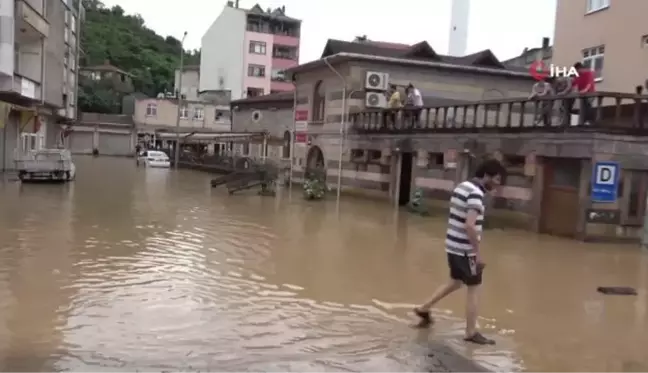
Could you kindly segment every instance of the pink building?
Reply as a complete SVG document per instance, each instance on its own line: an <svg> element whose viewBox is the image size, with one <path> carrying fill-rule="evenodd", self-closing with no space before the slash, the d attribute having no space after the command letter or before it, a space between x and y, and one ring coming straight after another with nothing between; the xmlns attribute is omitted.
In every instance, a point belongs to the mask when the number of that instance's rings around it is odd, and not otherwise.
<svg viewBox="0 0 648 373"><path fill-rule="evenodd" d="M287 16L285 7L265 10L258 4L250 9L240 9L237 2L229 2L224 10L204 36L202 42L200 81L200 91L225 90L231 91L232 99L236 99L294 90L293 84L285 79L284 70L298 65L299 55L301 21Z"/></svg>

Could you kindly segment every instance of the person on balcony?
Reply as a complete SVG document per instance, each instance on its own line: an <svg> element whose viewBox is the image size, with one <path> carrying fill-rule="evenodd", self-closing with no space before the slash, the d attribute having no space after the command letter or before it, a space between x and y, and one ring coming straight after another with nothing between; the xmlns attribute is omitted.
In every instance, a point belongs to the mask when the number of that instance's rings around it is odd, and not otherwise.
<svg viewBox="0 0 648 373"><path fill-rule="evenodd" d="M389 126L394 126L396 122L397 117L397 113L400 108L402 108L403 104L400 93L397 86L395 84L391 84L388 93L388 108L390 109L387 114L386 117Z"/></svg>
<svg viewBox="0 0 648 373"><path fill-rule="evenodd" d="M544 100L536 104L534 124L542 123L546 126L551 125L553 106L553 100ZM533 85L529 100L532 100L538 98L547 98L555 95L553 87L553 79L551 77L538 81Z"/></svg>
<svg viewBox="0 0 648 373"><path fill-rule="evenodd" d="M406 108L408 111L412 126L414 127L419 124L420 118L420 114L424 105L422 96L420 90L415 87L411 82L408 86L406 91L407 95L407 99Z"/></svg>
<svg viewBox="0 0 648 373"><path fill-rule="evenodd" d="M585 66L580 62L574 63L574 67L578 72L578 76L574 77L572 82L575 93L584 94L592 93L596 92L595 81L595 72L590 68ZM580 109L581 113L584 117L584 120L586 125L590 124L592 109L592 98L582 98L580 101ZM569 112L573 106L574 101L572 98Z"/></svg>

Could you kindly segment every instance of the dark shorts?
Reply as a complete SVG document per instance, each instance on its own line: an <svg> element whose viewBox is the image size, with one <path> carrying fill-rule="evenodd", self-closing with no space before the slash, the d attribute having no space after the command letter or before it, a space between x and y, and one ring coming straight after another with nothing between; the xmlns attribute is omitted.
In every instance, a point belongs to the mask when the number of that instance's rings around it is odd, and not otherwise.
<svg viewBox="0 0 648 373"><path fill-rule="evenodd" d="M477 268L476 258L463 255L459 255L447 253L448 260L448 264L450 271L450 277L454 280L462 281L466 286L476 286L482 284L482 278L483 268Z"/></svg>

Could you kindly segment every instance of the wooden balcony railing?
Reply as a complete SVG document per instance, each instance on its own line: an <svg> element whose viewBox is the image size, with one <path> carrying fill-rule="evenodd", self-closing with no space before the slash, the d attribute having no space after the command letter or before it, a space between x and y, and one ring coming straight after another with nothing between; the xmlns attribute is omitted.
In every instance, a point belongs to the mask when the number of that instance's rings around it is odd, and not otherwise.
<svg viewBox="0 0 648 373"><path fill-rule="evenodd" d="M376 109L350 114L349 119L352 132L363 134L453 133L490 132L501 133L578 131L644 135L648 135L648 96L607 92L598 92L584 95L577 94L533 99L524 99L518 98L480 101L448 105L430 106L417 109L406 108L400 109Z"/></svg>

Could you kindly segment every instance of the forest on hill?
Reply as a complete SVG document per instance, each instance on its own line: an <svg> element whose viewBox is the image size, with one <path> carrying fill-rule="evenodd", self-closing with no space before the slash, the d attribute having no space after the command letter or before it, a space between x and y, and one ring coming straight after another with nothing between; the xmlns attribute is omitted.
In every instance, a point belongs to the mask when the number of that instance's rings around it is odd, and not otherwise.
<svg viewBox="0 0 648 373"><path fill-rule="evenodd" d="M142 93L150 97L155 97L158 93L173 90L174 72L179 66L181 41L171 36L163 37L147 27L144 20L139 14L129 15L120 6L106 7L100 0L82 0L86 11L85 21L81 26L81 49L80 66L87 67L102 65L105 61L131 74L134 91ZM123 95L128 93L111 86L110 82L95 81L79 78L79 107L83 112L120 113ZM185 60L186 65L200 64L200 50L186 51Z"/></svg>

